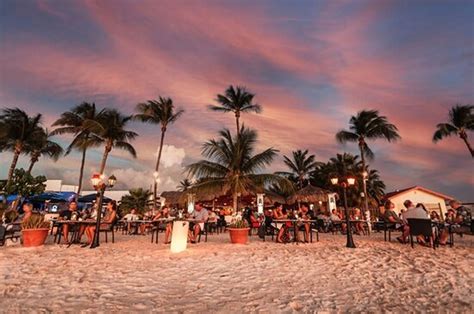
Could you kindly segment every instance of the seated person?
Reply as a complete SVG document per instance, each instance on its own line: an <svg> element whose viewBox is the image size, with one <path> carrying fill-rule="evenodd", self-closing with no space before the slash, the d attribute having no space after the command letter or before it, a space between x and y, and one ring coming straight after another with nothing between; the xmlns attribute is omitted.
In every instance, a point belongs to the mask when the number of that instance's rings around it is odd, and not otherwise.
<svg viewBox="0 0 474 314"><path fill-rule="evenodd" d="M164 229L165 231L165 244L169 244L170 242L170 238L172 231L172 229L173 223L171 219L170 221L166 221L162 222L159 223L158 228ZM169 207L165 206L164 206L161 211L160 216L161 219L169 219L171 216Z"/></svg>
<svg viewBox="0 0 474 314"><path fill-rule="evenodd" d="M226 227L227 225L225 218L225 211L224 209L220 209L218 215L217 226L220 227Z"/></svg>
<svg viewBox="0 0 474 314"><path fill-rule="evenodd" d="M404 205L407 209L404 213L403 211L402 219L405 224L403 229L403 233L402 238L403 242L399 240L400 242L405 243L410 233L410 230L407 219L425 219L429 220L430 218L428 214L424 208L420 206L421 207L415 207L411 201L407 199L404 203ZM425 242L424 238L422 236L418 236L417 239L420 244L424 244Z"/></svg>
<svg viewBox="0 0 474 314"><path fill-rule="evenodd" d="M436 211L432 211L430 214L430 219L435 222L439 222L440 221L440 217L438 213Z"/></svg>
<svg viewBox="0 0 474 314"><path fill-rule="evenodd" d="M115 221L117 216L116 210L117 212L117 207L116 202L112 200L112 201L108 202L107 205L106 209L106 213L104 217L101 222L100 229L101 229L109 228L111 223L112 225ZM94 234L96 229L96 225L86 226L85 231L86 235L88 239L88 243L82 246L86 246L91 245L94 239Z"/></svg>
<svg viewBox="0 0 474 314"><path fill-rule="evenodd" d="M353 224L355 228L355 233L359 235L362 233L365 233L365 231L363 227L362 218L361 212L359 208L354 208L352 211L350 218L351 221L355 221Z"/></svg>
<svg viewBox="0 0 474 314"><path fill-rule="evenodd" d="M460 233L471 233L471 226L472 214L468 208L461 205L460 201L454 200L449 201L450 208L451 207L455 213L450 215L455 217L451 218L453 223L460 225L453 228L453 232ZM449 227L442 230L440 237L440 244L445 245L447 241L449 234Z"/></svg>
<svg viewBox="0 0 474 314"><path fill-rule="evenodd" d="M191 213L191 218L195 220L195 221L190 222L189 228L189 236L191 243L196 243L197 236L200 234L201 230L203 230L204 226L208 219L208 213L207 209L203 207L202 203L198 202L197 204L196 202L195 208L192 214Z"/></svg>
<svg viewBox="0 0 474 314"><path fill-rule="evenodd" d="M126 229L130 235L132 233L137 233L136 226L136 224L137 223L133 224L135 227L135 231L132 232L132 223L135 220L139 220L139 217L135 208L132 208L130 212L123 217L123 219L126 223Z"/></svg>
<svg viewBox="0 0 474 314"><path fill-rule="evenodd" d="M68 208L68 209L61 211L59 215L59 220L70 220L75 221L76 219L77 221L80 216L77 210L77 202L73 200L69 203ZM69 224L64 224L63 223L62 228L63 237L66 243L69 243L68 237L69 235L70 228ZM81 234L82 236L82 231Z"/></svg>
<svg viewBox="0 0 474 314"><path fill-rule="evenodd" d="M276 202L274 206L273 213L273 219L276 220L287 219L288 217L286 213L286 210L283 209L283 205L281 204ZM285 230L284 229L285 224L281 223L276 223L276 228L280 230L279 231L276 239L278 243L282 243L282 236Z"/></svg>
<svg viewBox="0 0 474 314"><path fill-rule="evenodd" d="M312 218L309 213L309 207L307 203L301 203L300 206L298 213L298 217L299 217L303 220L311 220ZM305 233L305 237L306 241L304 242L309 242L310 236L310 222L298 222L298 227L299 229L303 229ZM299 237L299 232L297 234Z"/></svg>

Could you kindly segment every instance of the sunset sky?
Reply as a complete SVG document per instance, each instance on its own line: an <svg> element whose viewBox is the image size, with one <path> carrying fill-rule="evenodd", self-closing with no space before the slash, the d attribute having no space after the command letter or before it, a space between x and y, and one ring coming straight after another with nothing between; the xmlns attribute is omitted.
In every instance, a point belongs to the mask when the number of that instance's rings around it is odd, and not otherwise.
<svg viewBox="0 0 474 314"><path fill-rule="evenodd" d="M474 1L130 1L24 1L2 0L0 4L0 107L21 107L32 115L39 112L44 115L44 125L49 127L59 114L84 101L94 102L100 107L115 107L130 115L137 103L163 96L172 97L177 107L185 109L185 115L168 131L160 190L173 190L183 177L183 166L200 158L200 145L223 127L235 128L233 115L210 112L206 107L231 84L243 85L256 94L256 101L264 107L261 114L245 114L242 118L245 125L258 129L260 150L272 146L282 153L267 171L283 170L282 157L297 149L309 149L320 162L343 152L357 153L356 144L340 145L335 142L335 133L348 125L350 116L363 109L377 109L399 128L403 140L393 144L377 141L369 143L376 155L370 166L380 170L389 191L414 185L419 185L469 201L473 201L473 161L462 141L454 137L434 144L431 139L437 123L446 121L449 108L456 104L474 104ZM137 161L118 151L113 151L106 172L115 174L119 181L119 188L150 187L159 136L159 127L134 123L129 126L141 135L134 144L138 152ZM77 183L81 155L74 153L56 163L42 159L35 167L34 173L63 179L70 184ZM103 149L89 151L86 167L86 179L97 168ZM8 152L0 155L0 177L5 177L12 157ZM69 144L70 138L61 136L58 141L65 146ZM21 156L19 166L28 166L28 159Z"/></svg>

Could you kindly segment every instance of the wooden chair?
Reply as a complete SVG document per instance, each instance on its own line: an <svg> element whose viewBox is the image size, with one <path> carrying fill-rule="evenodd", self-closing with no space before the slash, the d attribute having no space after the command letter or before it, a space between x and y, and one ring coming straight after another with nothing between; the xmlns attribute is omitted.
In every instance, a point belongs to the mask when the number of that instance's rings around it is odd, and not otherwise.
<svg viewBox="0 0 474 314"><path fill-rule="evenodd" d="M105 233L105 242L108 243L108 233L110 232L112 236L112 243L114 243L114 231L115 223L105 223L101 224L101 227L99 231ZM106 226L103 226L104 225Z"/></svg>

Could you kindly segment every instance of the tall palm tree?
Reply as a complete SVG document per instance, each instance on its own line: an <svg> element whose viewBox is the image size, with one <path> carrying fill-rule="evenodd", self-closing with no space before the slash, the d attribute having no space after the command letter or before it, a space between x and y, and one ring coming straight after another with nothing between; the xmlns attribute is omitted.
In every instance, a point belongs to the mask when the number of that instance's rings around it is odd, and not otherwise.
<svg viewBox="0 0 474 314"><path fill-rule="evenodd" d="M34 139L28 143L26 149L29 153L30 157L30 165L27 171L28 174L31 174L32 169L35 164L41 156L46 156L56 161L57 161L64 151L62 147L57 143L49 139L53 136L46 129L42 129L42 132Z"/></svg>
<svg viewBox="0 0 474 314"><path fill-rule="evenodd" d="M378 110L364 110L359 112L358 112L356 116L352 116L349 122L349 130L341 130L336 134L336 138L340 143L353 142L358 143L362 164L362 171L366 171L366 159L373 159L374 155L372 151L367 144L367 140L384 139L390 142L395 141L401 138L395 125L388 122L388 119L384 116L380 116ZM366 180L363 180L363 187L365 203L365 210L368 210L368 205Z"/></svg>
<svg viewBox="0 0 474 314"><path fill-rule="evenodd" d="M175 110L173 102L171 98L164 98L160 96L158 100L150 100L145 103L138 104L136 108L137 114L134 115L134 119L147 123L161 125L161 135L158 154L155 167L155 177L158 178L159 168L164 142L165 134L169 125L175 122L185 111L180 109ZM153 187L153 198L154 206L156 206L157 192L157 180L155 179Z"/></svg>
<svg viewBox="0 0 474 314"><path fill-rule="evenodd" d="M311 172L315 170L319 163L315 161L315 155L308 155L308 150L302 151L303 150L292 151L292 159L284 155L284 162L290 170L290 172L277 172L276 174L285 176L289 178L294 177L298 183L298 188L302 189L309 176Z"/></svg>
<svg viewBox="0 0 474 314"><path fill-rule="evenodd" d="M90 131L98 136L102 140L105 145L99 172L101 175L104 173L109 153L115 148L121 149L127 151L136 159L136 149L129 143L139 135L137 133L125 129L128 123L132 118L132 116L125 116L115 109L106 109L98 115L96 121L90 120L86 121L85 125Z"/></svg>
<svg viewBox="0 0 474 314"><path fill-rule="evenodd" d="M72 110L62 113L60 118L54 122L52 126L60 126L52 131L50 135L67 134L73 134L74 137L71 143L66 150L65 155L67 155L74 149L78 150L82 153L79 178L77 194L80 194L82 187L87 149L94 146L98 146L102 140L96 135L91 132L87 121L96 121L99 114L100 114L104 111L97 112L95 103L90 103L84 102L72 108Z"/></svg>
<svg viewBox="0 0 474 314"><path fill-rule="evenodd" d="M187 178L185 179L180 181L179 185L177 187L178 191L183 192L184 192L190 189L192 185L192 182L188 179Z"/></svg>
<svg viewBox="0 0 474 314"><path fill-rule="evenodd" d="M233 112L235 116L236 122L236 127L237 133L238 135L241 129L239 120L241 113L247 112L251 112L260 113L262 109L260 105L252 102L255 95L247 91L245 87L238 86L234 88L231 84L226 90L224 95L218 94L216 100L219 105L209 105L208 107L210 110L222 112Z"/></svg>
<svg viewBox="0 0 474 314"><path fill-rule="evenodd" d="M3 150L12 151L13 153L13 158L9 169L6 186L7 188L11 182L13 174L17 164L20 154L25 153L24 149L28 142L36 138L40 134L42 130L40 126L42 116L40 113L30 117L26 112L18 108L4 108L0 116L0 120L6 127L7 135L3 144Z"/></svg>
<svg viewBox="0 0 474 314"><path fill-rule="evenodd" d="M433 136L433 140L435 143L444 138L454 135L458 135L464 142L472 156L474 159L474 151L469 142L468 139L467 131L474 131L474 112L473 114L474 106L472 105L457 105L449 110L449 123L441 123L437 125L437 129Z"/></svg>
<svg viewBox="0 0 474 314"><path fill-rule="evenodd" d="M291 184L285 178L272 174L264 174L260 173L263 169L271 163L277 154L277 150L273 148L269 148L259 153L254 154L255 147L257 140L257 132L242 126L239 135L233 137L228 129L219 131L220 139L211 139L204 144L202 150L202 155L208 160L201 160L186 167L189 175L196 177L200 181L192 188L199 193L204 193L225 194L231 192L233 199L233 206L235 212L237 209L237 201L239 193L248 193L267 184L278 183L286 188L290 188Z"/></svg>

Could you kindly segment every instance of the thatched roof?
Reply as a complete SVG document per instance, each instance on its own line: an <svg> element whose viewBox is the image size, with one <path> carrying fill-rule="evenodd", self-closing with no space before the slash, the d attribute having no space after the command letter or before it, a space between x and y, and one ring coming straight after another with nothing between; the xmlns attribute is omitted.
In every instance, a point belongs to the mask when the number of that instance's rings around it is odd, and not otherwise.
<svg viewBox="0 0 474 314"><path fill-rule="evenodd" d="M169 205L172 204L182 204L186 202L186 194L182 192L176 191L165 191L161 193L160 197L166 198L165 199L165 203Z"/></svg>
<svg viewBox="0 0 474 314"><path fill-rule="evenodd" d="M310 184L305 187L304 188L297 191L295 193L290 199L292 203L300 201L301 202L310 202L310 203L322 201L323 202L327 201L327 194L330 193L329 191L316 187Z"/></svg>

